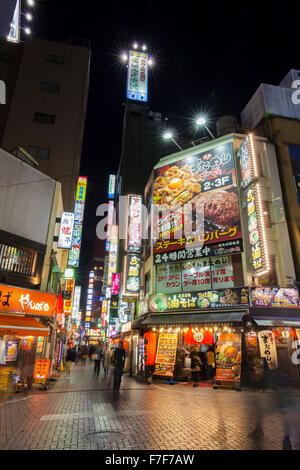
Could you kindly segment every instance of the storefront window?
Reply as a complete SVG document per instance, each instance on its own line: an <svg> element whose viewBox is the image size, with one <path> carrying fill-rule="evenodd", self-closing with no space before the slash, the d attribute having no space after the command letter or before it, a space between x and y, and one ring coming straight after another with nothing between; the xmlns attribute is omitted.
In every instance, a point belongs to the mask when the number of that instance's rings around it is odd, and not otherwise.
<svg viewBox="0 0 300 470"><path fill-rule="evenodd" d="M35 275L37 255L37 252L32 250L26 250L0 243L0 269L2 270L14 272L23 274L31 276Z"/></svg>

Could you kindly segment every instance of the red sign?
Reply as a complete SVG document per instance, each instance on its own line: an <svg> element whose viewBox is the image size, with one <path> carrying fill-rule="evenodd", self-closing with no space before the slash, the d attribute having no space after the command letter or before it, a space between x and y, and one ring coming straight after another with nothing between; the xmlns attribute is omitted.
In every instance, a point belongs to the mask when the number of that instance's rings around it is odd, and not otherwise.
<svg viewBox="0 0 300 470"><path fill-rule="evenodd" d="M184 340L185 344L190 344L197 345L201 344L202 345L210 345L214 344L214 336L213 332L207 331L201 331L193 330L195 331L189 330L188 332L184 332Z"/></svg>
<svg viewBox="0 0 300 470"><path fill-rule="evenodd" d="M112 281L111 294L113 295L117 295L119 293L120 275L119 273L113 273L112 276Z"/></svg>
<svg viewBox="0 0 300 470"><path fill-rule="evenodd" d="M34 379L43 380L47 379L50 364L50 360L48 359L37 359L35 364L34 375Z"/></svg>
<svg viewBox="0 0 300 470"><path fill-rule="evenodd" d="M144 357L145 365L150 366L155 365L156 355L156 333L152 332L148 332L144 334Z"/></svg>
<svg viewBox="0 0 300 470"><path fill-rule="evenodd" d="M11 313L18 313L45 316L53 316L55 303L55 295L38 291L24 289L0 284L0 312Z"/></svg>

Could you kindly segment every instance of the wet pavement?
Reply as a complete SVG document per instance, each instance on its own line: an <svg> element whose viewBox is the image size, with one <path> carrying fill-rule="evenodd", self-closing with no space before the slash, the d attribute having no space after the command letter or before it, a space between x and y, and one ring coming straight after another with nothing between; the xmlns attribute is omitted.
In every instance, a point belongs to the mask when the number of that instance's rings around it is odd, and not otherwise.
<svg viewBox="0 0 300 470"><path fill-rule="evenodd" d="M87 363L85 368L79 365L73 366L70 380L65 380L63 372L57 382L53 382L49 391L36 391L26 394L15 394L10 401L0 406L0 450L95 450L99 449L116 450L227 450L282 449L282 440L284 433L284 426L288 424L293 449L300 449L299 411L300 407L300 391L295 389L285 393L285 404L279 413L276 393L269 391L263 393L259 390L254 391L243 389L241 393L230 390L213 390L211 386L194 388L190 385L178 384L172 386L160 383L148 385L124 374L120 391L115 393L112 389L112 377L104 378L102 369L99 379L93 377L92 363ZM249 435L260 421L264 433L259 432Z"/></svg>

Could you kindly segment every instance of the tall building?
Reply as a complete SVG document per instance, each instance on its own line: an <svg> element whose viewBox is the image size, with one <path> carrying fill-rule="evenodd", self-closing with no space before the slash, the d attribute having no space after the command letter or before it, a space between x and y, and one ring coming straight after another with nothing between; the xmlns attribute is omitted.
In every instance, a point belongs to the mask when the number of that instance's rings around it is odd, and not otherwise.
<svg viewBox="0 0 300 470"><path fill-rule="evenodd" d="M9 152L17 147L21 147L37 160L40 170L61 182L62 187L64 210L73 212L77 179L79 172L89 85L90 55L89 41L80 41L71 38L67 43L52 42L35 38L28 39L23 43L12 43L4 40L0 41L0 76L7 86L7 104L0 107L0 145Z"/></svg>
<svg viewBox="0 0 300 470"><path fill-rule="evenodd" d="M298 282L300 278L300 101L299 96L300 70L291 70L278 86L266 84L261 84L245 107L241 114L242 123L260 135L265 136L274 144L275 148L285 206L285 210ZM278 201L275 199L268 201L275 212Z"/></svg>

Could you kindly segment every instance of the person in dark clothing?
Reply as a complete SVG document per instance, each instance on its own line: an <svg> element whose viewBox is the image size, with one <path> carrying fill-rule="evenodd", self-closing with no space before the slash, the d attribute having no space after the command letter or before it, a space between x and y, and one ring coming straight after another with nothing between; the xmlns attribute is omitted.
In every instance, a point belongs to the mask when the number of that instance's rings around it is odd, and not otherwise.
<svg viewBox="0 0 300 470"><path fill-rule="evenodd" d="M196 387L200 386L198 384L200 380L201 376L201 362L200 357L197 351L195 349L191 354L191 366L192 374L194 382L195 382L193 386Z"/></svg>
<svg viewBox="0 0 300 470"><path fill-rule="evenodd" d="M95 351L93 353L96 357L94 360L94 378L97 374L97 377L99 377L100 371L100 367L103 356L103 347L99 344Z"/></svg>
<svg viewBox="0 0 300 470"><path fill-rule="evenodd" d="M120 388L122 377L125 361L125 349L123 348L122 341L121 343L120 341L119 346L116 350L115 348L114 357L114 363L115 367L114 374L114 390L119 390Z"/></svg>
<svg viewBox="0 0 300 470"><path fill-rule="evenodd" d="M76 359L76 353L74 349L69 347L67 351L65 362L66 375L65 379L70 379L71 367L72 363L74 363Z"/></svg>

